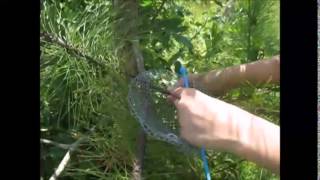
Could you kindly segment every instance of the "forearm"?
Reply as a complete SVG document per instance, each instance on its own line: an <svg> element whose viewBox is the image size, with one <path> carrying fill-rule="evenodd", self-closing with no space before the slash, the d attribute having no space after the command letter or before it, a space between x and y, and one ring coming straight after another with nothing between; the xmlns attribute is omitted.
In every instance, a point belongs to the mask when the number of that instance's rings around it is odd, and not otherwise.
<svg viewBox="0 0 320 180"><path fill-rule="evenodd" d="M251 63L229 67L221 70L214 70L207 73L203 73L199 75L200 81L204 87L206 89L210 92L211 90L218 94L222 94L226 92L231 89L238 87L246 82L253 84L265 83L269 83L278 84L280 80L280 56L274 56L273 58L264 60L259 60ZM220 87L216 87L218 83Z"/></svg>
<svg viewBox="0 0 320 180"><path fill-rule="evenodd" d="M237 141L236 146L231 148L230 147L230 151L238 155L256 163L271 170L276 173L279 173L280 159L280 127L268 121L251 114L241 109L236 108L232 114L230 118L232 123L231 127L235 133L235 141Z"/></svg>
<svg viewBox="0 0 320 180"><path fill-rule="evenodd" d="M280 152L280 131L279 127L240 108L215 98L209 96L199 91L192 88L180 88L173 90L171 94L181 97L173 99L173 97L170 98L178 109L178 113L180 128L180 134L183 139L196 146L210 148L220 151L228 151L254 162L271 170L278 173L279 172Z"/></svg>

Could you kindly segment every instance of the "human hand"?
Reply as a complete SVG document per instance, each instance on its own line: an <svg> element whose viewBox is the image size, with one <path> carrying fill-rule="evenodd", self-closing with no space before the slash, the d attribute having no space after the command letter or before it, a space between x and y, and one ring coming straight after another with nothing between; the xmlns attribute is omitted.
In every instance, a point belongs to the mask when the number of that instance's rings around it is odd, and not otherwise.
<svg viewBox="0 0 320 180"><path fill-rule="evenodd" d="M242 109L207 95L193 88L181 88L181 87L171 91L172 95L168 97L174 104L178 111L178 118L180 126L180 136L191 144L201 147L209 148L221 151L227 151L235 154L257 163L277 173L279 172L280 154L280 130L278 126L266 120L249 113Z"/></svg>
<svg viewBox="0 0 320 180"><path fill-rule="evenodd" d="M180 133L181 137L190 143L197 146L202 147L218 149L225 150L230 148L230 144L237 143L237 139L236 132L233 126L232 118L230 118L230 113L232 113L233 107L232 105L211 97L195 89L189 88L178 88L170 92L175 96L170 96L168 97L175 105L178 111L178 115L180 127ZM174 98L176 97L180 97L180 99Z"/></svg>

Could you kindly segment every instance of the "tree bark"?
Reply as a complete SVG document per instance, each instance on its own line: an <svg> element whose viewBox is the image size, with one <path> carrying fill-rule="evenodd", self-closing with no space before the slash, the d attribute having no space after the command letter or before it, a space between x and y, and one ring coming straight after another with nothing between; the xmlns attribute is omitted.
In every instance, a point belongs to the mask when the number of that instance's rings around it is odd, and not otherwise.
<svg viewBox="0 0 320 180"><path fill-rule="evenodd" d="M124 63L124 67L127 79L129 80L145 70L144 67L144 60L141 52L139 48L138 29L137 25L139 20L138 13L138 9L139 5L137 0L114 0L113 3L118 15L122 20L125 24L121 24L116 25L115 31L120 33L117 34L118 38L116 39L125 39L127 40L120 42L123 43L117 46L122 48L119 52L120 59L123 59ZM139 128L139 131L137 135L137 139L136 143L137 147L136 152L136 156L134 160L133 165L132 177L134 180L138 180L142 179L143 162L144 158L146 142L146 136L143 130ZM119 32L118 30L123 30L123 31ZM122 28L126 28L125 30Z"/></svg>

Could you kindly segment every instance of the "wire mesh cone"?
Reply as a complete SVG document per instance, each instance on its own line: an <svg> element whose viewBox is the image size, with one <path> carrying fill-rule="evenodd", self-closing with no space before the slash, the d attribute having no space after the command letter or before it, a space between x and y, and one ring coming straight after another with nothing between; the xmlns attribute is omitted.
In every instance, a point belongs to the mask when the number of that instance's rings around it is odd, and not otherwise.
<svg viewBox="0 0 320 180"><path fill-rule="evenodd" d="M177 81L177 78L175 74L169 71L163 70L159 70L155 71L146 71L140 74L130 82L129 89L128 99L130 108L132 112L146 133L150 136L159 140L161 140L177 146L180 151L189 153L196 152L198 148L195 148L179 137L179 125L177 117L177 113L174 105L167 101L167 95L161 91L166 91L167 88L174 85Z"/></svg>

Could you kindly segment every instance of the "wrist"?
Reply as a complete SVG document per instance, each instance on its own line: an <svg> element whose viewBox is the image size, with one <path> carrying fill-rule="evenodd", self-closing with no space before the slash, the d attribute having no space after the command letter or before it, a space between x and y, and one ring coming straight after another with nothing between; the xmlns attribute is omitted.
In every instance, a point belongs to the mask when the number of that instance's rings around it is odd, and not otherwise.
<svg viewBox="0 0 320 180"><path fill-rule="evenodd" d="M205 92L211 95L213 95L217 96L222 95L228 90L227 85L228 87L228 82L226 81L227 77L225 75L224 70L215 70L205 73L199 74L198 78L199 86Z"/></svg>
<svg viewBox="0 0 320 180"><path fill-rule="evenodd" d="M210 130L210 138L208 138L208 143L210 147L219 150L227 151L232 153L236 153L242 148L245 143L244 140L243 124L244 122L242 120L244 115L241 109L237 108L237 107L219 100L217 99L213 99L220 102L213 102L217 105L211 107L212 112L210 117L215 117L212 119L213 125L212 123L213 129ZM250 123L245 123L248 124Z"/></svg>
<svg viewBox="0 0 320 180"><path fill-rule="evenodd" d="M243 83L247 76L245 71L243 70L245 65L239 65L241 66L226 67L228 68L217 70L211 71L207 73L203 74L201 74L199 78L202 83L207 90L211 92L215 95L221 95L225 94L228 90L235 88L239 86Z"/></svg>
<svg viewBox="0 0 320 180"><path fill-rule="evenodd" d="M251 140L251 133L253 123L252 120L255 116L235 106L229 104L228 117L227 115L228 121L228 125L227 129L230 131L229 135L227 139L225 139L225 145L224 149L225 149L230 152L239 155L244 155L245 151L247 153L250 146Z"/></svg>

